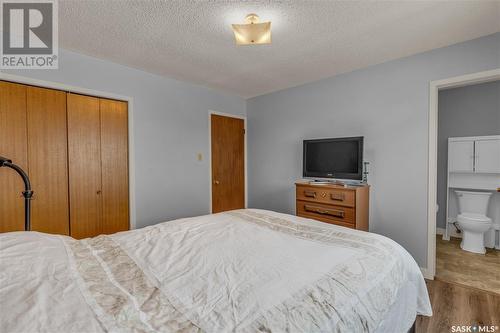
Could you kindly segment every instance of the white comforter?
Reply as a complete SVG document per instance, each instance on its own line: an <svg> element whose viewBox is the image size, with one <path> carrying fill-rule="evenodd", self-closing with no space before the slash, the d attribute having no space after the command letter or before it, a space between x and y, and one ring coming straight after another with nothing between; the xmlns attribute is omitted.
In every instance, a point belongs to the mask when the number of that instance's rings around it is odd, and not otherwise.
<svg viewBox="0 0 500 333"><path fill-rule="evenodd" d="M347 229L293 216L260 210L241 210L162 223L151 227L78 241L68 237L29 232L0 234L0 332L175 332L179 331L236 332L403 332L409 329L417 314L430 315L431 309L424 280L414 259L398 244L383 236Z"/></svg>

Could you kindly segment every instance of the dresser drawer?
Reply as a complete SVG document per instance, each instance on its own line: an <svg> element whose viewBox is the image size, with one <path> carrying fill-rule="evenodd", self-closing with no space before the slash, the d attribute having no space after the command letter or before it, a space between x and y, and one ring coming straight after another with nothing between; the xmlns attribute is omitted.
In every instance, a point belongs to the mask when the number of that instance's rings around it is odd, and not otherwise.
<svg viewBox="0 0 500 333"><path fill-rule="evenodd" d="M355 212L354 208L341 206L327 205L297 200L297 208L296 206L298 216L306 217L316 219L325 222L337 224L350 227L355 227Z"/></svg>
<svg viewBox="0 0 500 333"><path fill-rule="evenodd" d="M321 185L315 186L296 186L296 199L336 205L342 206L353 207L355 206L355 191L343 189L329 188L319 186Z"/></svg>

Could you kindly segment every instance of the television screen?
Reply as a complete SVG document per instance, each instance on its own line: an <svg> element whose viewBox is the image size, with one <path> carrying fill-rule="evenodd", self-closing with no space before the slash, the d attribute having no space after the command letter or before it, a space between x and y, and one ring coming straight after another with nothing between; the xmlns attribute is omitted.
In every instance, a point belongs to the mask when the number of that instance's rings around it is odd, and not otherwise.
<svg viewBox="0 0 500 333"><path fill-rule="evenodd" d="M351 137L349 138L323 139L315 140L304 140L303 151L303 177L309 177L362 180L363 144L363 137Z"/></svg>

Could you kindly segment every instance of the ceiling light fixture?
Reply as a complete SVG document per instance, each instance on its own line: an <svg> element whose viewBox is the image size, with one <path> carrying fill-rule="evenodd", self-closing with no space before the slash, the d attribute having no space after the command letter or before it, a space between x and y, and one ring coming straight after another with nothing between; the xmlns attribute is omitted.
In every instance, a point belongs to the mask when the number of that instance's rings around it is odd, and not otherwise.
<svg viewBox="0 0 500 333"><path fill-rule="evenodd" d="M260 23L259 15L252 13L245 17L246 24L232 24L232 26L237 46L238 45L267 44L271 44L271 22L266 22Z"/></svg>

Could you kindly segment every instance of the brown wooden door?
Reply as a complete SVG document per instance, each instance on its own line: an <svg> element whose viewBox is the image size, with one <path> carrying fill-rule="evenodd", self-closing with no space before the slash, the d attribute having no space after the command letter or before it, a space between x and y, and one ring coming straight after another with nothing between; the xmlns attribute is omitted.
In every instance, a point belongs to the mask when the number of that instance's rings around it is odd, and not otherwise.
<svg viewBox="0 0 500 333"><path fill-rule="evenodd" d="M76 238L92 237L102 233L112 233L129 229L128 148L128 111L126 102L98 98L0 81L0 155L11 159L29 174L34 192L31 216L32 230L44 232L70 235ZM0 168L0 232L24 230L24 200L21 194L24 188L21 177L11 169Z"/></svg>
<svg viewBox="0 0 500 333"><path fill-rule="evenodd" d="M69 180L70 215L70 224L71 236L78 239L94 236L100 234L102 229L101 222L102 211L101 162L100 139L100 122L99 99L92 97L74 94L67 94L68 148Z"/></svg>
<svg viewBox="0 0 500 333"><path fill-rule="evenodd" d="M32 200L31 225L32 230L49 233L69 235L69 217L67 151L66 93L61 91L27 86L27 115L29 174L34 195Z"/></svg>
<svg viewBox="0 0 500 333"><path fill-rule="evenodd" d="M244 138L245 132L243 119L235 118L211 114L211 155L212 173L212 212L214 213L236 209L240 209L245 207L245 166Z"/></svg>
<svg viewBox="0 0 500 333"><path fill-rule="evenodd" d="M102 198L103 204L102 227L102 233L109 234L129 229L129 199L128 176L128 130L127 103L114 100L100 99L101 141L102 183Z"/></svg>
<svg viewBox="0 0 500 333"><path fill-rule="evenodd" d="M23 85L0 81L0 156L8 158L28 172L27 147L26 104L26 87ZM25 187L22 179L14 170L4 167L0 169L0 232L19 231L24 229L24 199L21 194Z"/></svg>

